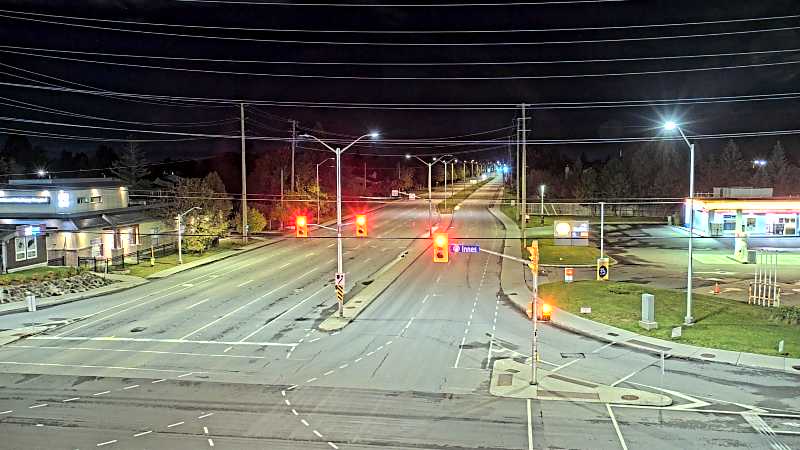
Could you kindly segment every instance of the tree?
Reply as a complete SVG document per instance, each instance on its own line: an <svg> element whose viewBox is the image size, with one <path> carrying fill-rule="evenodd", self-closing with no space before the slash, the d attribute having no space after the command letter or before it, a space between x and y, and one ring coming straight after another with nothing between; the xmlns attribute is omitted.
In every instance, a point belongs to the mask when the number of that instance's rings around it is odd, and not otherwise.
<svg viewBox="0 0 800 450"><path fill-rule="evenodd" d="M775 195L787 195L793 193L793 184L796 183L796 177L791 176L797 172L797 168L788 162L782 143L778 140L773 147L764 170L766 173L768 181L768 187L773 187Z"/></svg>
<svg viewBox="0 0 800 450"><path fill-rule="evenodd" d="M266 228L267 222L266 218L262 212L257 208L252 206L248 206L247 213L247 221L249 233L258 233L262 231ZM237 232L242 233L242 227L241 212L237 212L234 217L234 222Z"/></svg>
<svg viewBox="0 0 800 450"><path fill-rule="evenodd" d="M603 168L600 174L601 193L604 197L611 198L621 198L627 196L629 192L629 179L622 160L613 157Z"/></svg>
<svg viewBox="0 0 800 450"><path fill-rule="evenodd" d="M151 173L147 167L147 159L137 143L133 142L129 142L118 159L113 164L111 171L113 175L120 179L131 188L139 188L144 187L147 183L144 178Z"/></svg>
<svg viewBox="0 0 800 450"><path fill-rule="evenodd" d="M586 200L597 196L599 188L597 173L594 168L590 167L581 171L579 179L575 188L575 197L580 200Z"/></svg>
<svg viewBox="0 0 800 450"><path fill-rule="evenodd" d="M744 160L737 144L731 139L721 153L717 162L717 167L719 187L726 186L732 186L741 185L748 173L748 164Z"/></svg>
<svg viewBox="0 0 800 450"><path fill-rule="evenodd" d="M102 144L97 147L95 151L92 163L93 168L100 169L110 169L113 165L118 159L118 156L113 148L107 145Z"/></svg>
<svg viewBox="0 0 800 450"><path fill-rule="evenodd" d="M215 240L226 235L230 225L229 217L232 211L232 205L221 179L215 171L202 178L184 178L179 180L175 190L176 202L164 211L167 220L174 220L177 215L195 207L201 208L188 214L184 222L186 248L191 251L202 252L209 248Z"/></svg>

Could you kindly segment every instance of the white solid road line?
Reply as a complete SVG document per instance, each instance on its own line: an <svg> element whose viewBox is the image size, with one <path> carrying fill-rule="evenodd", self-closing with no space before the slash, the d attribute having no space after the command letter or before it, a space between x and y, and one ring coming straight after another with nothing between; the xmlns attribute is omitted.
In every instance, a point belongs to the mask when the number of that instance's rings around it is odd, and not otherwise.
<svg viewBox="0 0 800 450"><path fill-rule="evenodd" d="M188 310L193 308L201 304L210 300L210 298L207 298L191 305L186 308Z"/></svg>
<svg viewBox="0 0 800 450"><path fill-rule="evenodd" d="M639 373L642 369L640 369L632 372L624 377L610 384L610 387L614 387L623 382L627 380L633 376Z"/></svg>
<svg viewBox="0 0 800 450"><path fill-rule="evenodd" d="M0 361L0 365L19 365L23 366L28 365L32 366L55 367L83 368L100 369L134 370L153 372L160 372L181 373L185 371L181 370L159 369L134 367L112 366L90 365L65 364L57 363L39 363L29 362L7 361Z"/></svg>
<svg viewBox="0 0 800 450"><path fill-rule="evenodd" d="M454 364L454 368L458 368L458 364L462 353L463 347L465 343L466 336L463 336L462 339L460 346L459 344L459 349L456 360Z"/></svg>
<svg viewBox="0 0 800 450"><path fill-rule="evenodd" d="M533 450L534 446L533 445L533 428L532 424L531 403L531 399L526 399L527 407L527 423L528 445L528 449Z"/></svg>
<svg viewBox="0 0 800 450"><path fill-rule="evenodd" d="M261 300L266 297L279 290L282 289L304 277L305 277L318 270L319 269L315 268L293 280L289 281L246 303L218 318L199 328L179 338L183 340L199 332L204 330L222 320Z"/></svg>
<svg viewBox="0 0 800 450"><path fill-rule="evenodd" d="M188 352L177 352L150 350L120 349L99 348L91 347L73 347L51 346L14 345L13 345L9 345L8 348L21 348L35 350L56 350L100 352L135 353L163 355L176 355L180 356L230 358L237 359L264 359L267 357L261 356L235 355L221 354L212 354Z"/></svg>
<svg viewBox="0 0 800 450"><path fill-rule="evenodd" d="M279 315L275 317L272 321L263 325L257 329L240 340L239 342L243 342L260 332L269 325L278 321L282 317L286 314L290 312L318 294L328 287L324 286L303 300L299 302Z"/></svg>
<svg viewBox="0 0 800 450"><path fill-rule="evenodd" d="M92 341L129 342L144 342L167 343L200 344L215 344L233 346L238 345L261 346L295 347L297 343L261 342L244 342L222 341L195 340L175 339L136 338L114 337L77 337L39 336L33 336L27 339L38 340L61 340Z"/></svg>
<svg viewBox="0 0 800 450"><path fill-rule="evenodd" d="M254 281L254 280L251 279L249 280L238 285L237 284L237 288L240 288L247 285L248 284Z"/></svg>
<svg viewBox="0 0 800 450"><path fill-rule="evenodd" d="M555 368L552 372L556 372L580 361L582 360L577 358L569 362L561 365Z"/></svg>
<svg viewBox="0 0 800 450"><path fill-rule="evenodd" d="M606 403L606 407L609 415L618 438L621 446L623 450L628 450L627 446L624 439L610 404Z"/></svg>

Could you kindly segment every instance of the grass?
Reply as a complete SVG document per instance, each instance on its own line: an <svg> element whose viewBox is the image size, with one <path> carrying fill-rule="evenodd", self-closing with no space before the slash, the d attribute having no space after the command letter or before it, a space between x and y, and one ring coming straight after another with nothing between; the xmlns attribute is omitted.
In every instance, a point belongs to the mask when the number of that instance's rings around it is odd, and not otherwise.
<svg viewBox="0 0 800 450"><path fill-rule="evenodd" d="M30 281L40 281L50 279L58 279L76 275L80 273L79 269L72 267L37 267L13 273L0 275L0 285L17 284L23 284Z"/></svg>
<svg viewBox="0 0 800 450"><path fill-rule="evenodd" d="M436 207L438 212L441 214L452 214L456 206L469 197L473 193L491 180L488 179L473 185L469 184L463 189L458 191L446 200L447 204L446 208L444 207L445 201L439 202Z"/></svg>
<svg viewBox="0 0 800 450"><path fill-rule="evenodd" d="M585 316L595 321L656 338L670 340L671 328L682 325L685 314L685 292L666 289L656 289L633 283L581 281L572 283L550 283L539 286L543 298L562 309L578 314L582 305L592 307L592 314ZM696 324L690 327L684 327L682 336L676 342L706 347L778 356L777 349L778 341L785 340L785 351L793 358L800 358L800 325L792 325L771 319L774 309L755 306L705 295L693 295L693 308ZM641 293L655 294L655 318L660 328L648 331L637 326L641 316Z"/></svg>
<svg viewBox="0 0 800 450"><path fill-rule="evenodd" d="M155 265L151 266L148 258L141 259L139 265L126 265L126 269L130 270L129 274L133 276L146 277L160 271L169 269L177 266L177 253L171 255L155 258ZM226 251L234 249L242 244L242 240L222 240L218 247L213 247L203 253L184 252L182 258L184 264L211 256Z"/></svg>
<svg viewBox="0 0 800 450"><path fill-rule="evenodd" d="M599 249L591 245L585 246L560 246L554 245L552 237L548 239L539 239L540 259L540 264L569 264L576 265L595 264L600 255Z"/></svg>
<svg viewBox="0 0 800 450"><path fill-rule="evenodd" d="M562 215L557 216L545 215L543 225L541 219L542 216L537 214L530 215L528 221L527 234L535 233L542 229L547 229L552 237L552 229L554 220L587 220L592 225L600 225L600 216L584 216ZM605 218L605 222L609 224L614 223L642 223L665 224L667 219L660 217L626 216L607 216ZM500 209L519 226L518 213L518 206L507 204L503 204Z"/></svg>

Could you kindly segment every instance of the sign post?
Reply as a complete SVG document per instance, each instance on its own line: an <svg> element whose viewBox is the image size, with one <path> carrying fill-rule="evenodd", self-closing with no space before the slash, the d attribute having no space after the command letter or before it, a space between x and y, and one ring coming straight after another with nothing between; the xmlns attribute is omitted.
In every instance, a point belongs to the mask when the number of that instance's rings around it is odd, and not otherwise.
<svg viewBox="0 0 800 450"><path fill-rule="evenodd" d="M335 272L335 287L337 299L337 302L339 306L339 311L343 312L344 294L345 285L346 281L346 277L344 272Z"/></svg>
<svg viewBox="0 0 800 450"><path fill-rule="evenodd" d="M531 269L533 278L532 303L532 343L531 376L530 385L534 386L538 384L537 372L538 360L538 301L538 286L539 252L538 240L533 240L528 248L530 260L529 267Z"/></svg>
<svg viewBox="0 0 800 450"><path fill-rule="evenodd" d="M609 257L597 258L596 275L596 279L599 281L604 281L608 280L609 276Z"/></svg>

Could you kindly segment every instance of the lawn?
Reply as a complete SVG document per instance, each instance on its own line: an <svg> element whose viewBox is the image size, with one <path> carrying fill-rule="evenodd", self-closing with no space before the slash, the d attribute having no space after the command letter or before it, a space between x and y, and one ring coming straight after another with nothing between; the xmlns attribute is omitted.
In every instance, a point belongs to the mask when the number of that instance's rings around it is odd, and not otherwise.
<svg viewBox="0 0 800 450"><path fill-rule="evenodd" d="M37 267L13 273L0 275L0 285L6 285L12 283L24 283L32 280L36 281L40 280L64 278L78 274L80 271L74 267Z"/></svg>
<svg viewBox="0 0 800 450"><path fill-rule="evenodd" d="M585 246L558 246L553 244L553 238L546 239L538 239L540 252L540 264L564 264L583 265L587 264L594 265L597 259L600 255L599 249L591 245Z"/></svg>
<svg viewBox="0 0 800 450"><path fill-rule="evenodd" d="M644 335L670 340L671 328L681 325L685 315L685 292L665 289L655 289L639 284L615 282L581 281L567 284L559 282L540 285L540 292L543 298L562 309L578 314L582 305L592 307L592 314L583 316L593 320ZM675 341L693 345L777 356L777 342L785 339L785 351L793 358L800 358L800 325L791 325L770 319L775 309L754 306L739 302L706 295L693 295L693 308L696 324L690 327L683 327L683 336ZM660 327L649 332L637 326L641 316L641 293L655 294L655 319Z"/></svg>
<svg viewBox="0 0 800 450"><path fill-rule="evenodd" d="M140 264L136 265L127 265L126 268L130 270L129 274L133 276L146 277L160 271L172 268L177 266L177 254L168 255L163 257L155 258L155 265L151 267L149 258L142 258ZM243 243L239 240L222 240L218 247L213 247L203 253L190 253L184 252L182 256L184 264L200 259L212 256L221 252L234 249Z"/></svg>
<svg viewBox="0 0 800 450"><path fill-rule="evenodd" d="M563 215L559 216L545 215L543 225L540 214L529 215L527 231L528 235L535 234L541 229L549 229L552 237L553 224L554 220L585 220L589 221L590 225L600 225L600 217L578 216ZM667 220L661 217L623 216L605 216L605 223L644 223L665 224ZM502 204L500 210L519 225L518 216L518 207L508 204Z"/></svg>

